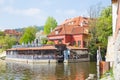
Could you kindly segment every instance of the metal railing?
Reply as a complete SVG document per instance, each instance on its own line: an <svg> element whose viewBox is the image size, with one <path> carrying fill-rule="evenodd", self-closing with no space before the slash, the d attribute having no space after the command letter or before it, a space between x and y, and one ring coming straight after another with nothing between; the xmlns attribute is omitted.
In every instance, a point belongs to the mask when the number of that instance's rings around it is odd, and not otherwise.
<svg viewBox="0 0 120 80"><path fill-rule="evenodd" d="M13 45L12 48L23 48L36 47L41 47L43 45L41 44L26 44L22 45Z"/></svg>

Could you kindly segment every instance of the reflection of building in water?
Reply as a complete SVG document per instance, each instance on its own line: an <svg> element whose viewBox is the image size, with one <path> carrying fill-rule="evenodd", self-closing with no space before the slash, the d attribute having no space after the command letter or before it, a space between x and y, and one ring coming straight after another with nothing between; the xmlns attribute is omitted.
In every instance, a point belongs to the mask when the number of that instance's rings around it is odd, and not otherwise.
<svg viewBox="0 0 120 80"><path fill-rule="evenodd" d="M7 70L10 70L11 74L12 74L16 77L20 78L18 79L34 80L53 80L52 77L56 78L55 77L54 74L55 76L55 70L56 64L51 64L53 65L49 64L43 64L45 63L41 64L27 64L23 63L25 64L21 63L14 63L16 62L12 63L14 62L10 63L12 62L7 62L7 68L6 66Z"/></svg>
<svg viewBox="0 0 120 80"><path fill-rule="evenodd" d="M95 66L95 64L92 66L88 63L90 62L78 63L74 63L62 64L64 63L54 64L55 63L51 64L42 63L40 64L31 64L23 63L25 64L18 62L20 63L16 62L18 63L14 62L7 62L6 69L7 73L6 71L5 75L8 74L7 76L9 79L13 77L13 80L83 80L88 77L89 73L95 73L96 71L96 69L93 70L95 71L91 71L90 69L91 67L95 68L93 66Z"/></svg>

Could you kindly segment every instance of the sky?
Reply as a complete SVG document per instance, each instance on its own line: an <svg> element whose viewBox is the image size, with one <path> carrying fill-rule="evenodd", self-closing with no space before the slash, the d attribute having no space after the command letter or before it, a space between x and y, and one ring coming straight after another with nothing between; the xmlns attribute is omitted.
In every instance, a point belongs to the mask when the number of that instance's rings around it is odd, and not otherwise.
<svg viewBox="0 0 120 80"><path fill-rule="evenodd" d="M35 25L40 26L44 25L48 16L51 16L55 18L58 23L59 24L63 22L64 20L78 16L88 16L88 9L92 6L97 5L101 5L99 6L105 7L111 5L111 0L0 0L0 30L11 29L21 28L29 26L31 26Z"/></svg>

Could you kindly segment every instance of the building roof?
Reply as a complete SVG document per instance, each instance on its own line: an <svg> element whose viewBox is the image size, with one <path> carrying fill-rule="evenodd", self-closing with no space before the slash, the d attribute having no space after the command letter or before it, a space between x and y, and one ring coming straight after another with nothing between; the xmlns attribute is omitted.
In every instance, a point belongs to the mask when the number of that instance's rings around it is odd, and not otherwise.
<svg viewBox="0 0 120 80"><path fill-rule="evenodd" d="M85 18L85 17L76 17L72 19L66 20L60 25L56 27L48 36L48 38L49 36L66 35L66 34L69 34L69 35L74 35L74 34L88 34L88 18ZM72 22L73 22L73 23ZM72 23L72 24L71 23Z"/></svg>
<svg viewBox="0 0 120 80"><path fill-rule="evenodd" d="M88 27L86 26L82 27L78 26L79 27L75 27L72 31L71 33L74 34L88 34Z"/></svg>
<svg viewBox="0 0 120 80"><path fill-rule="evenodd" d="M88 27L86 26L80 27L82 26L74 26L68 25L64 26L66 25L62 25L60 26L59 26L51 32L48 36L48 37L51 36L63 35L70 34L68 35L81 34L88 34Z"/></svg>
<svg viewBox="0 0 120 80"><path fill-rule="evenodd" d="M12 30L8 29L4 31L5 34L12 35L18 35L16 36L21 35L21 33L15 30Z"/></svg>
<svg viewBox="0 0 120 80"><path fill-rule="evenodd" d="M54 47L56 46L46 45L44 46L38 47L34 47L22 48L15 48L7 49L7 51L18 50L22 51L27 50L56 50L58 49Z"/></svg>
<svg viewBox="0 0 120 80"><path fill-rule="evenodd" d="M89 18L78 16L79 17L69 18L71 19L67 19L60 25L74 25L78 26L82 24L80 23L84 21L88 23Z"/></svg>

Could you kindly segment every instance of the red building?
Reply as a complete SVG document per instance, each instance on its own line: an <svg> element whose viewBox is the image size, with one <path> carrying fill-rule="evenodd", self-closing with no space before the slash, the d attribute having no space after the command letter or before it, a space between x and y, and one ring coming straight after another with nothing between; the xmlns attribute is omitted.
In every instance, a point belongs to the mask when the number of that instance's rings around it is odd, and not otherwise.
<svg viewBox="0 0 120 80"><path fill-rule="evenodd" d="M13 37L17 39L18 42L20 38L22 34L20 34L22 33L15 30L8 29L4 31L5 35L10 35L8 36Z"/></svg>
<svg viewBox="0 0 120 80"><path fill-rule="evenodd" d="M73 18L66 20L60 25L55 28L48 36L48 40L51 41L52 41L56 44L61 43L68 45L75 46L82 48L85 48L87 46L88 36L88 18L84 17L76 17L74 18Z"/></svg>
<svg viewBox="0 0 120 80"><path fill-rule="evenodd" d="M117 15L116 28L116 35L117 35L120 29L120 1L118 0L112 0L118 2L117 11Z"/></svg>

